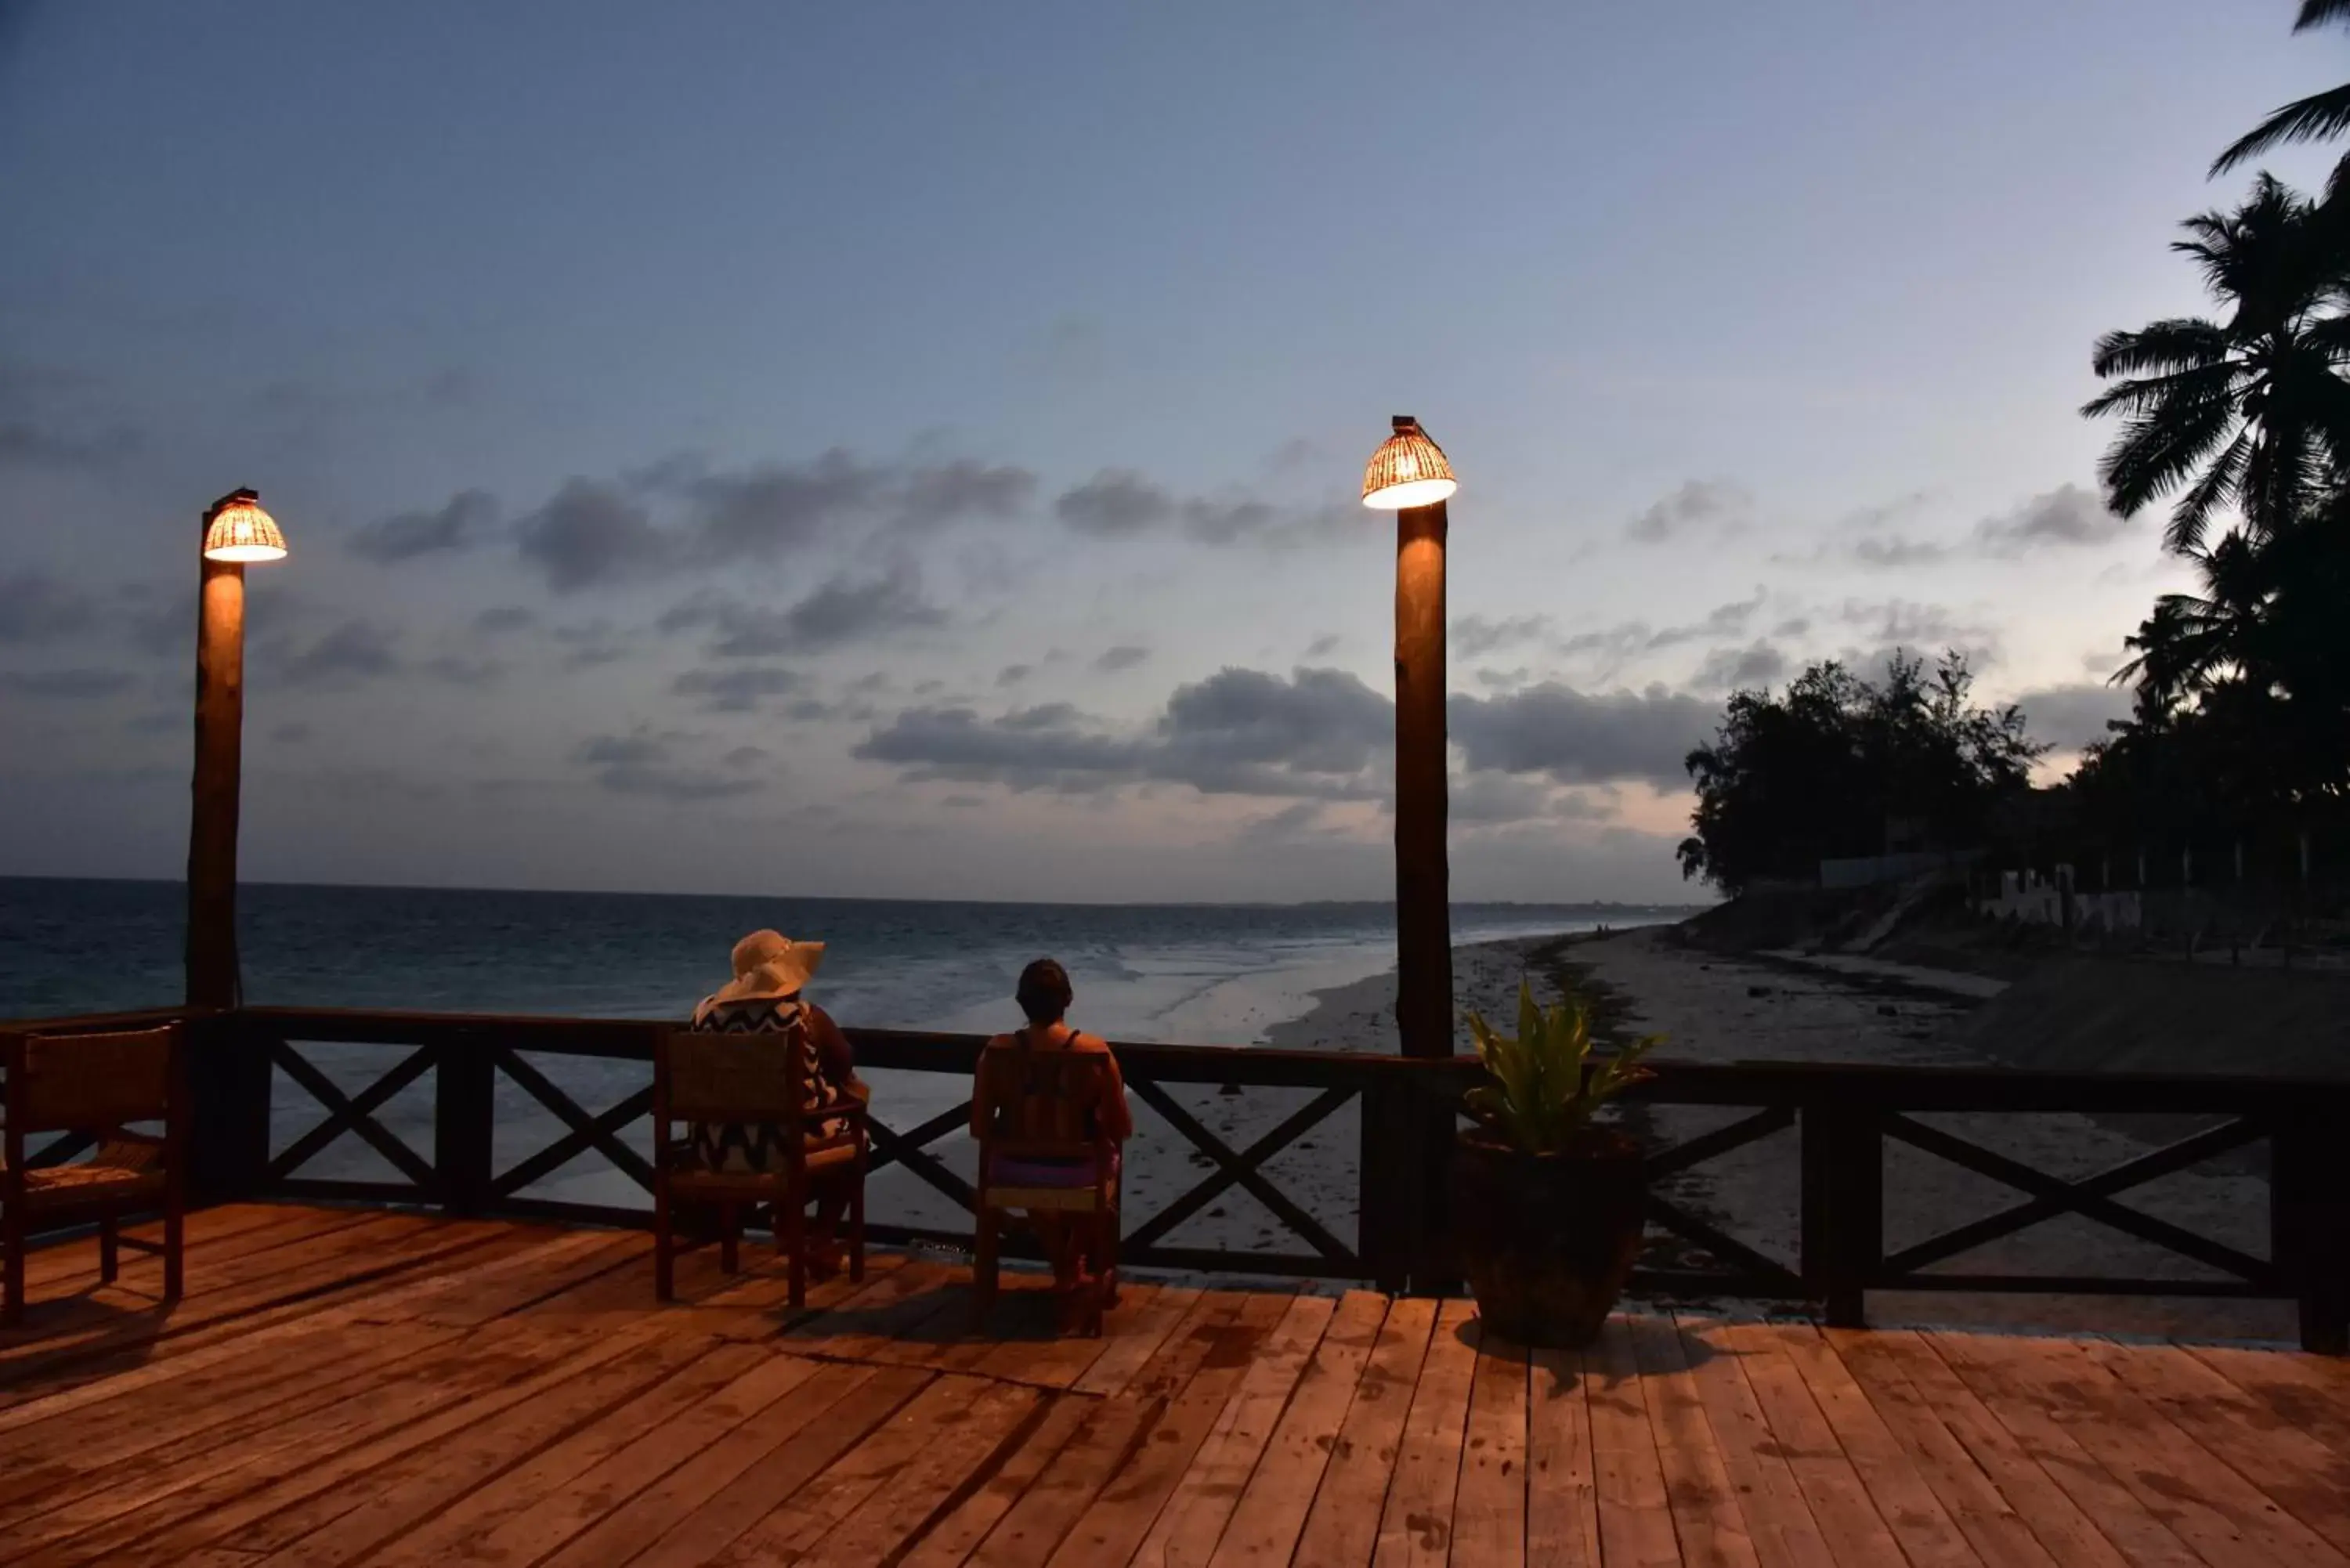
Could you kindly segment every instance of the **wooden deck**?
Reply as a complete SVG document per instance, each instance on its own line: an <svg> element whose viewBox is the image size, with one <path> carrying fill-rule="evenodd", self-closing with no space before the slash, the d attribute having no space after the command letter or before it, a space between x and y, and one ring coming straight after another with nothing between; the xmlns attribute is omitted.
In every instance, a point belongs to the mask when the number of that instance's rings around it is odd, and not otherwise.
<svg viewBox="0 0 2350 1568"><path fill-rule="evenodd" d="M158 1265L126 1252L122 1283L99 1290L89 1241L36 1255L28 1326L0 1337L0 1562L28 1564L275 1564L1111 1563L1983 1564L2350 1564L2350 1366L2293 1353L1937 1333L1823 1333L1807 1324L1627 1314L1580 1356L1482 1345L1467 1303L1132 1284L1102 1340L1053 1339L1035 1292L1006 1300L993 1339L967 1338L964 1276L939 1263L881 1256L863 1287L828 1286L795 1316L763 1248L731 1282L701 1252L681 1270L688 1303L657 1309L643 1235L248 1204L192 1216L187 1298L167 1315L151 1299Z"/></svg>

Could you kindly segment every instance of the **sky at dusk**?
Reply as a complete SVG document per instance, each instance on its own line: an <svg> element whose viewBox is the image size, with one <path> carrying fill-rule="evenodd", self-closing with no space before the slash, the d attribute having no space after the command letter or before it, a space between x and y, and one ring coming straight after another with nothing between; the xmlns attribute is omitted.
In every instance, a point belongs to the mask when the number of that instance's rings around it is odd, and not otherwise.
<svg viewBox="0 0 2350 1568"><path fill-rule="evenodd" d="M243 870L250 879L1031 899L1308 899L1388 896L1393 522L1357 504L1361 465L1396 412L1416 413L1455 462L1450 577L1454 895L1512 899L1679 898L1688 752L1735 686L1780 683L1814 659L1958 647L2046 741L2074 748L2126 704L2101 683L2155 595L2185 580L2158 553L2158 518L2115 519L2097 502L2089 346L2098 333L2204 307L2174 225L2250 182L2203 177L2211 155L2276 104L2343 79L2340 35L2292 36L2286 0L1981 0L1977 5L1197 5L0 4L0 874L177 876L184 864L198 515L216 494L256 486L294 553L251 576ZM2267 163L2314 186L2327 151Z"/></svg>

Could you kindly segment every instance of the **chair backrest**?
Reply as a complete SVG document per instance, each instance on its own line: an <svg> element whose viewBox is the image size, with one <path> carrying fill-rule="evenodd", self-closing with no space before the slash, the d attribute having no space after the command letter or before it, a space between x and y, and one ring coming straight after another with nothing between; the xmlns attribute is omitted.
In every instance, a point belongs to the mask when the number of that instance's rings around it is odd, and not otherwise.
<svg viewBox="0 0 2350 1568"><path fill-rule="evenodd" d="M1082 1158L1093 1154L1104 1142L1097 1113L1108 1093L1111 1061L1100 1053L1035 1049L1017 1044L982 1052L975 1087L988 1111L983 1140L993 1152L1036 1158Z"/></svg>
<svg viewBox="0 0 2350 1568"><path fill-rule="evenodd" d="M721 1033L679 1029L663 1035L655 1061L659 1096L670 1117L698 1122L764 1121L795 1124L809 1107L809 1046L804 1028L796 1026L787 1031L761 1033Z"/></svg>
<svg viewBox="0 0 2350 1568"><path fill-rule="evenodd" d="M129 1123L172 1119L174 1065L179 1030L170 1025L140 1032L24 1036L10 1058L6 1094L7 1125L16 1132L85 1131L118 1127Z"/></svg>

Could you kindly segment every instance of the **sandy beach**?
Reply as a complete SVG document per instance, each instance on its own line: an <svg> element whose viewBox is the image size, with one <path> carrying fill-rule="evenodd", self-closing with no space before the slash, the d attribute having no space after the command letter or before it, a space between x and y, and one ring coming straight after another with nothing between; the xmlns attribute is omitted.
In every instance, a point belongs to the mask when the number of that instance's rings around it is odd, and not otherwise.
<svg viewBox="0 0 2350 1568"><path fill-rule="evenodd" d="M1669 927L1645 927L1609 934L1496 942L1455 950L1457 1003L1510 1017L1521 974L1547 1000L1570 978L1607 999L1619 1034L1662 1033L1658 1060L1846 1062L1928 1065L2000 1064L1967 1040L1969 1018L2004 987L1980 975L1864 960L1772 953L1731 957L1681 944ZM1872 1293L1873 1322L1965 1324L2136 1334L2288 1339L2294 1330L2290 1304L2197 1299ZM1797 1137L1789 1131L1669 1179L1663 1190L1679 1204L1793 1267L1798 1259ZM2047 1115L1946 1116L1920 1119L2044 1171L2077 1179L2182 1136L2179 1127L2137 1118ZM1954 1272L2109 1273L2196 1279L2199 1266L2099 1225L2068 1215L1994 1242L1943 1266ZM2258 1256L2266 1253L2265 1157L2254 1152L2169 1177L2126 1195L2134 1207ZM1905 1146L1887 1145L1885 1182L1888 1251L2017 1202L2022 1194ZM1389 973L1324 992L1312 1012L1270 1032L1276 1045L1359 1050L1392 1049L1394 975ZM1626 1107L1626 1125L1665 1147L1735 1120L1745 1112L1693 1107ZM1300 1173L1296 1188L1352 1187L1351 1121L1346 1156L1333 1148L1326 1172ZM1351 1190L1326 1190L1315 1210L1351 1203Z"/></svg>

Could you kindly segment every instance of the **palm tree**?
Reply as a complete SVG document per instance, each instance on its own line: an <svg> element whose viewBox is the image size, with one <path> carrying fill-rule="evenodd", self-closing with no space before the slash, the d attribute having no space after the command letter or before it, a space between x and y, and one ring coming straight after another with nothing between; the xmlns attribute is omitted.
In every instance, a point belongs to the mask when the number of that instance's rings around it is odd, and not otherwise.
<svg viewBox="0 0 2350 1568"><path fill-rule="evenodd" d="M2350 130L2350 83L2282 106L2259 126L2225 150L2211 166L2210 174L2217 176L2279 145L2334 138ZM2332 23L2350 24L2350 0L2304 0L2293 29L2298 33ZM2350 158L2336 167L2332 185L2337 192L2343 187Z"/></svg>
<svg viewBox="0 0 2350 1568"><path fill-rule="evenodd" d="M2210 212L2183 223L2189 235L2171 247L2197 259L2211 294L2232 308L2224 321L2182 317L2106 335L2095 347L2092 365L2100 378L2125 378L2083 407L2085 416L2121 413L2125 424L2099 465L2110 506L2126 516L2184 485L2165 535L2167 548L2196 554L2214 513L2231 504L2256 537L2270 536L2312 508L2334 472L2350 472L2350 387L2336 371L2350 357L2350 322L2342 317L2345 271L2312 202L2265 173L2235 213Z"/></svg>

